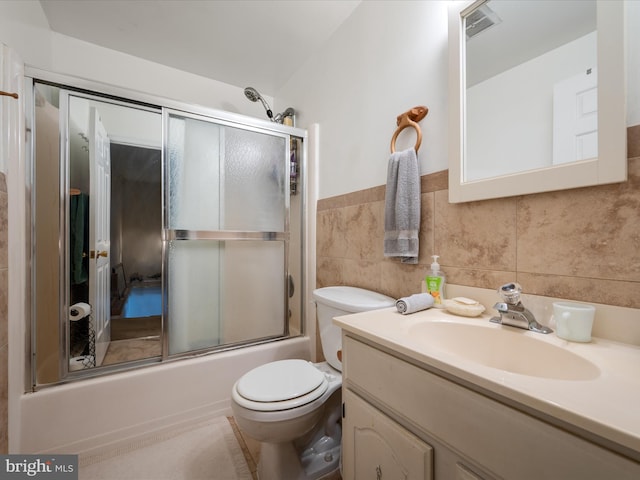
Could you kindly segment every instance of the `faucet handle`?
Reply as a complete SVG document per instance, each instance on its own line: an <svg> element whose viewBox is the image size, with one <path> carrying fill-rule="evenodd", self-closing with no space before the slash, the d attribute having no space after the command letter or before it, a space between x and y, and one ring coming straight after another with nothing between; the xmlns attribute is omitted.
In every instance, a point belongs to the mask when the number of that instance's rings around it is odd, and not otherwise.
<svg viewBox="0 0 640 480"><path fill-rule="evenodd" d="M518 283L513 282L506 284L499 287L498 292L506 303L513 305L517 305L519 303L522 290L522 287Z"/></svg>
<svg viewBox="0 0 640 480"><path fill-rule="evenodd" d="M496 310L501 313L508 313L508 307L507 303L502 302L498 302L492 307Z"/></svg>

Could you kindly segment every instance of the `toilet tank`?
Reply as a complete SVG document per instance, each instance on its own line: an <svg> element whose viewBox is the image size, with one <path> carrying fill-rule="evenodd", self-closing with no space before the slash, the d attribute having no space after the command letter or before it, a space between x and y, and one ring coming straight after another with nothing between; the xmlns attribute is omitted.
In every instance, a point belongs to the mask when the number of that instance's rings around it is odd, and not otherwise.
<svg viewBox="0 0 640 480"><path fill-rule="evenodd" d="M342 365L336 353L342 348L341 329L332 323L332 319L337 316L391 307L395 305L395 299L379 293L361 288L346 286L331 286L317 289L313 291L313 297L317 306L317 316L321 343L324 356L328 363L337 370L342 371Z"/></svg>

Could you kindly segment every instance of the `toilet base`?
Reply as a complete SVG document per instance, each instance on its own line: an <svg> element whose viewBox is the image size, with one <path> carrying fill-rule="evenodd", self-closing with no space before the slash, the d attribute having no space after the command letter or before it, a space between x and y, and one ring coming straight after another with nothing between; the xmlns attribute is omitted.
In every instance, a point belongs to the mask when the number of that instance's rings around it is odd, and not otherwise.
<svg viewBox="0 0 640 480"><path fill-rule="evenodd" d="M258 463L258 480L319 480L337 471L340 465L341 445L341 393L339 389L328 400L325 407L322 421L315 430L294 442L280 443L273 443L263 442L261 446L260 459Z"/></svg>
<svg viewBox="0 0 640 480"><path fill-rule="evenodd" d="M340 452L340 444L327 450L321 450L332 442L325 442L319 445L320 451L312 446L303 452L302 458L293 443L278 444L262 443L257 473L259 480L318 480L339 470Z"/></svg>

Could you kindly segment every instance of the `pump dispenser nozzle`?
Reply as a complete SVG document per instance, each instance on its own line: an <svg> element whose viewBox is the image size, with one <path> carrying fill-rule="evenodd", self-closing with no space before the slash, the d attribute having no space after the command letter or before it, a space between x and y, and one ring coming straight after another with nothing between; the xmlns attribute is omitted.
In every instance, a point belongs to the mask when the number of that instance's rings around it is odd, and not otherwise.
<svg viewBox="0 0 640 480"><path fill-rule="evenodd" d="M436 272L440 270L440 266L438 262L439 255L432 255L433 261L433 262L431 265L431 269Z"/></svg>

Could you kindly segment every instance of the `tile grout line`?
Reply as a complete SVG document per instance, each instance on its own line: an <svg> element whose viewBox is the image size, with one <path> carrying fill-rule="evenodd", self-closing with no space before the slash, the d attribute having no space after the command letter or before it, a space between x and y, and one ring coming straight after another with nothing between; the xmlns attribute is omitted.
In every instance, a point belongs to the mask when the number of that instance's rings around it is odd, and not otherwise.
<svg viewBox="0 0 640 480"><path fill-rule="evenodd" d="M246 443L235 421L234 417L228 415L227 419L240 446L252 476L253 480L258 480L257 475L257 466L256 459L253 458L250 453Z"/></svg>

